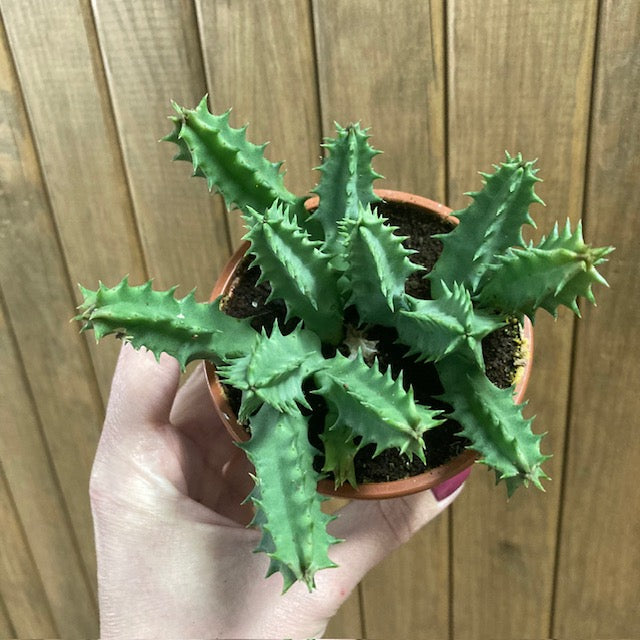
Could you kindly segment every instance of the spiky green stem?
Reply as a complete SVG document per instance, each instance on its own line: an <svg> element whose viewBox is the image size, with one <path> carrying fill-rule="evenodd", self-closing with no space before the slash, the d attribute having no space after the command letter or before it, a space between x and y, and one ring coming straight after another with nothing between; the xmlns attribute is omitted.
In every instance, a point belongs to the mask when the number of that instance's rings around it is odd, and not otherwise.
<svg viewBox="0 0 640 640"><path fill-rule="evenodd" d="M409 297L410 309L401 311L397 316L396 325L400 342L409 347L408 355L415 355L419 361L428 361L437 362L446 356L455 352L466 355L475 361L480 368L484 370L484 365L481 342L483 338L505 324L505 319L480 311L474 310L468 291L461 285L454 283L452 292L443 284L443 295L436 300L419 300Z"/></svg>
<svg viewBox="0 0 640 640"><path fill-rule="evenodd" d="M321 569L335 567L327 553L330 546L339 541L326 531L326 526L334 518L321 512L322 497L315 491L320 476L313 470L313 458L318 453L309 442L307 432L307 420L298 412L283 414L265 404L252 419L252 435L249 442L241 445L256 468L256 486L250 497L256 508L256 516L252 524L259 526L263 533L261 541L256 550L267 553L271 560L267 576L280 571L284 581L284 593L297 580L303 580L310 590L315 586L315 573Z"/></svg>
<svg viewBox="0 0 640 640"><path fill-rule="evenodd" d="M298 328L284 337L276 323L268 337L265 330L255 343L253 349L245 355L229 360L229 363L218 368L218 372L227 383L243 392L242 403L239 414L240 420L245 421L265 402L283 413L298 413L298 405L310 408L305 398L302 386L306 378L312 373L324 367L325 360L322 356L320 341L314 333Z"/></svg>
<svg viewBox="0 0 640 640"><path fill-rule="evenodd" d="M394 326L394 312L407 307L405 292L405 282L410 275L421 268L409 261L409 256L415 252L403 247L402 242L405 238L394 234L396 228L385 224L385 220L368 206L360 206L357 218L344 221L339 225L344 235L344 257L346 264L344 284L349 292L348 304L354 304L362 322Z"/></svg>
<svg viewBox="0 0 640 640"><path fill-rule="evenodd" d="M476 298L478 304L487 308L499 307L511 314L521 316L525 314L534 322L536 309L541 307L556 317L559 304L566 306L580 316L576 298L582 297L595 304L591 285L598 283L608 286L607 281L597 272L596 266L606 261L606 256L614 249L610 247L592 248L584 243L580 222L572 234L568 219L563 231L559 233L557 224L551 234L536 247L531 245L525 249L515 248L510 250L489 268L480 284Z"/></svg>
<svg viewBox="0 0 640 640"><path fill-rule="evenodd" d="M388 448L396 448L410 456L416 455L424 461L424 443L422 437L427 430L441 424L436 412L415 403L412 390L403 389L401 375L394 380L389 370L382 374L376 363L369 368L359 352L354 359L345 358L339 354L326 363L326 367L318 371L314 376L319 386L315 393L322 395L335 412L337 420L330 430L339 424L350 428L354 436L361 436L361 445L376 444L375 456Z"/></svg>
<svg viewBox="0 0 640 640"><path fill-rule="evenodd" d="M357 220L360 207L379 201L372 188L373 180L381 176L374 171L371 164L372 158L379 153L368 144L368 135L356 123L344 129L336 124L337 138L325 140L324 148L328 148L329 156L319 168L323 176L315 190L320 199L320 205L306 223L313 237L324 240L326 253L335 256L340 256L342 247L338 222L346 220Z"/></svg>
<svg viewBox="0 0 640 640"><path fill-rule="evenodd" d="M166 291L153 291L151 281L139 286L129 286L127 277L111 289L101 283L95 292L80 286L84 299L79 309L82 313L74 318L83 322L82 331L93 330L97 341L110 333L128 341L136 348L145 347L154 353L158 359L163 351L176 358L183 369L191 360L206 359L218 364L229 358L243 355L251 351L258 337L247 321L230 317L219 309L219 299L209 303L197 303L193 291L180 300L174 298L175 287Z"/></svg>
<svg viewBox="0 0 640 640"><path fill-rule="evenodd" d="M464 428L460 433L471 441L470 448L481 454L480 462L494 468L498 480L506 479L509 496L521 483L526 486L530 483L543 490L541 480L548 477L540 466L550 457L540 453L540 441L543 436L531 433L532 420L523 418L522 407L513 403L513 389L500 389L491 383L479 367L470 365L457 354L444 358L435 365L445 390L441 398L453 407L450 416Z"/></svg>
<svg viewBox="0 0 640 640"><path fill-rule="evenodd" d="M535 226L529 214L529 206L535 202L542 202L534 192L534 186L539 180L533 167L534 162L523 162L520 155L513 158L507 153L505 162L497 166L495 174L483 174L484 186L481 191L469 194L474 200L465 210L453 212L460 222L451 232L438 236L443 244L443 251L428 277L431 281L432 296L437 297L443 294L445 285L450 291L455 283L462 284L473 294L486 269L512 246L524 246L521 229L525 223Z"/></svg>
<svg viewBox="0 0 640 640"><path fill-rule="evenodd" d="M322 471L333 476L335 489L348 482L354 489L357 485L354 460L357 453L362 447L362 442L357 443L352 429L346 424L340 421L337 410L330 406L325 423L325 430L320 436L324 449L324 463Z"/></svg>
<svg viewBox="0 0 640 640"><path fill-rule="evenodd" d="M286 189L280 170L282 163L272 163L264 157L265 144L257 146L246 140L246 127L234 128L229 125L229 112L219 115L214 115L208 111L206 95L195 109L188 109L173 103L178 116L171 118L174 124L174 130L162 140L178 144L179 150L174 159L188 161L193 164L194 174L206 178L209 190L215 189L222 195L228 208L236 207L245 212L250 208L262 212L276 200L289 204L296 216L303 218L307 215L303 205L304 199L297 197Z"/></svg>
<svg viewBox="0 0 640 640"><path fill-rule="evenodd" d="M280 298L285 301L289 317L300 317L304 322L306 327L316 332L322 340L337 345L343 336L343 322L342 307L338 287L339 273L332 268L329 258L320 249L320 243L311 241L306 233L299 228L287 209L276 203L262 215L250 209L245 216L249 230L244 238L251 242L250 252L255 256L253 264L260 265L261 274L259 282L268 281L271 286L270 299Z"/></svg>

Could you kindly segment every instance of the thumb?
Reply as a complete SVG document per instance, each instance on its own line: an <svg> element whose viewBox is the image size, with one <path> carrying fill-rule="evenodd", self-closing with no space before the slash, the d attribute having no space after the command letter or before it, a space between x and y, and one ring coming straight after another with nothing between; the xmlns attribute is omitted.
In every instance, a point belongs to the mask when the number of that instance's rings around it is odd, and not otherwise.
<svg viewBox="0 0 640 640"><path fill-rule="evenodd" d="M176 395L180 376L179 365L175 359L165 354L157 361L152 353L146 350L136 351L130 344L123 344L114 375L104 424L92 470L90 488L94 510L118 496L140 504L145 501L152 506L157 499L157 489L169 490L173 496L174 487L183 487L184 481L178 447L172 441L172 432L168 428L170 412Z"/></svg>
<svg viewBox="0 0 640 640"><path fill-rule="evenodd" d="M413 495L385 500L354 500L338 512L339 517L332 523L331 534L345 541L332 547L331 558L340 566L347 566L357 582L387 555L401 545L405 543L425 525L445 510L457 497L462 490L462 484L468 475L469 470L452 480L457 486L449 484L448 491L426 491Z"/></svg>
<svg viewBox="0 0 640 640"><path fill-rule="evenodd" d="M103 428L96 456L96 463L102 462L112 469L135 462L155 463L156 467L161 468L167 457L171 457L171 447L167 447L168 428L170 413L178 389L180 373L177 361L164 353L158 362L152 353L144 349L137 351L130 345L125 343L121 350L114 374ZM119 469L120 474L125 474L125 469Z"/></svg>
<svg viewBox="0 0 640 640"><path fill-rule="evenodd" d="M106 417L105 428L116 424L138 425L168 423L171 409L177 392L180 375L179 364L175 359L163 353L158 362L152 353L143 348L137 352L130 344L125 343L121 350L113 378Z"/></svg>

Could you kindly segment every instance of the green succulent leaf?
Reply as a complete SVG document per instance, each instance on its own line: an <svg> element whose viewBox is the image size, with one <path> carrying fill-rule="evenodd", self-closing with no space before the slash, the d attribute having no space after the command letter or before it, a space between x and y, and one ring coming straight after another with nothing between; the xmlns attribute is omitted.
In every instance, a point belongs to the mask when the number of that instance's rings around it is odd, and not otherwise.
<svg viewBox="0 0 640 640"><path fill-rule="evenodd" d="M304 396L302 385L307 377L324 366L320 341L316 335L297 326L291 334L283 335L277 323L268 337L264 328L260 339L255 342L252 350L245 355L230 360L228 364L218 368L218 372L231 386L243 391L242 404L239 413L239 418L244 421L265 402L283 413L298 413L298 405L310 408Z"/></svg>
<svg viewBox="0 0 640 640"><path fill-rule="evenodd" d="M406 296L404 290L406 279L421 268L408 259L415 252L404 247L401 242L406 238L393 234L397 228L385 224L386 220L370 209L370 205L359 206L357 219L343 221L340 226L344 236L345 258L347 265L344 281L350 296L347 304L354 304L357 310L361 321L373 324L394 325L394 312L407 307Z"/></svg>
<svg viewBox="0 0 640 640"><path fill-rule="evenodd" d="M356 443L352 430L346 425L339 422L337 411L331 406L325 421L325 431L319 436L324 446L324 465L322 471L327 474L332 474L334 478L334 484L336 489L347 482L353 487L357 486L354 462L355 456L362 446Z"/></svg>
<svg viewBox="0 0 640 640"><path fill-rule="evenodd" d="M466 209L454 212L460 223L449 233L438 236L443 244L443 250L433 269L427 276L431 281L432 294L435 299L444 293L444 284L451 291L454 281L463 284L473 295L485 271L513 246L524 246L521 229L524 224L535 225L529 214L529 206L535 202L542 202L533 190L538 179L532 162L523 162L519 153L514 159L506 153L506 161L497 166L495 174L483 174L484 186L481 191L468 194L474 199Z"/></svg>
<svg viewBox="0 0 640 640"><path fill-rule="evenodd" d="M319 169L322 175L319 183L314 191L320 198L318 209L309 217L307 224L313 238L325 240L325 252L333 256L341 254L342 244L337 223L343 220L357 220L360 206L374 203L380 200L373 191L373 181L381 176L374 171L371 164L372 158L379 153L369 145L367 130L361 130L359 124L354 124L344 128L336 124L337 135L336 139L326 139L324 146L330 153Z"/></svg>
<svg viewBox="0 0 640 640"><path fill-rule="evenodd" d="M320 250L321 243L310 240L308 234L299 228L289 209L275 202L263 215L250 208L245 215L248 232L244 237L251 242L250 252L255 256L253 264L260 266L261 274L259 282L268 281L272 290L269 299L280 298L286 302L288 317L300 317L307 328L316 332L322 340L336 345L341 340L343 329L342 304L339 296L338 281L339 273L332 268L329 257Z"/></svg>
<svg viewBox="0 0 640 640"><path fill-rule="evenodd" d="M262 539L256 551L266 552L271 560L267 576L280 571L284 581L284 593L296 580L304 580L310 591L315 585L315 573L321 569L335 567L328 555L328 548L339 541L327 532L326 527L333 517L325 514L320 509L324 499L315 491L320 475L313 468L313 458L319 453L309 442L307 434L307 420L299 413L282 414L266 403L251 420L251 440L239 446L245 450L256 471L256 486L250 497L256 509L256 516L252 524L259 527L262 532Z"/></svg>
<svg viewBox="0 0 640 640"><path fill-rule="evenodd" d="M210 190L214 189L222 195L228 208L236 207L246 212L249 207L261 212L267 209L276 199L288 203L297 216L307 217L302 198L298 198L286 189L280 169L282 164L269 162L264 155L265 145L255 145L246 140L246 127L234 128L229 125L229 111L221 115L214 115L208 111L206 95L194 110L172 104L178 115L171 118L175 129L163 139L178 145L179 150L173 159L190 161L194 168L194 175L205 177Z"/></svg>
<svg viewBox="0 0 640 640"><path fill-rule="evenodd" d="M593 283L608 284L595 268L606 260L606 256L614 249L610 247L594 248L584 243L581 223L572 234L569 219L560 233L557 224L549 236L543 239L537 247L530 245L526 248L515 248L510 250L488 269L480 285L476 298L477 304L489 308L498 308L514 315L527 315L533 322L536 309L541 307L556 317L559 305L567 306L580 316L576 298L583 297L595 304L592 288Z"/></svg>
<svg viewBox="0 0 640 640"><path fill-rule="evenodd" d="M451 291L444 284L442 296L436 300L419 300L408 296L411 309L400 311L396 326L400 342L409 347L408 355L415 355L419 361L428 361L437 362L453 352L472 358L480 368L484 370L484 364L481 340L488 334L505 325L505 320L485 312L474 310L469 292L461 285L455 283Z"/></svg>
<svg viewBox="0 0 640 640"><path fill-rule="evenodd" d="M395 448L411 456L416 455L424 461L423 433L442 422L437 417L438 413L415 403L412 389L404 390L401 375L394 380L389 370L382 374L376 363L370 368L364 361L359 352L353 360L339 354L326 362L326 367L314 375L319 388L315 393L322 395L337 417L335 422L328 430L349 428L354 437L361 437L360 445L376 444L375 456L387 449Z"/></svg>
<svg viewBox="0 0 640 640"><path fill-rule="evenodd" d="M110 289L101 283L96 291L79 286L85 299L78 308L82 313L74 318L83 322L82 331L93 329L97 341L110 333L131 343L137 349L143 346L154 353L158 359L163 351L177 359L183 369L191 360L208 359L218 364L232 357L237 357L250 352L258 336L247 321L230 317L219 309L219 298L210 303L197 303L193 291L180 300L174 297L175 287L166 291L153 291L151 281L139 286L130 286L126 277L119 284Z"/></svg>
<svg viewBox="0 0 640 640"><path fill-rule="evenodd" d="M482 370L465 359L453 354L444 358L435 365L445 390L441 398L453 407L450 417L457 421L464 428L460 433L471 441L470 447L481 455L480 461L495 470L498 480L506 480L508 495L512 494L518 486L532 484L544 491L541 480L548 477L540 466L550 457L540 452L540 441L544 435L534 434L531 430L532 419L525 419L522 414L522 406L513 402L513 389L500 389L491 383Z"/></svg>

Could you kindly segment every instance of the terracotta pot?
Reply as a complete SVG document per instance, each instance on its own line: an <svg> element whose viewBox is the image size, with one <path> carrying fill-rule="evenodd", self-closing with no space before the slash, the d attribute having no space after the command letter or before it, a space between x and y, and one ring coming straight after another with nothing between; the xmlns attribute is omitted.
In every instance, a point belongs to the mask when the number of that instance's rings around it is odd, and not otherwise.
<svg viewBox="0 0 640 640"><path fill-rule="evenodd" d="M351 499L378 499L402 496L433 488L471 467L478 458L478 454L470 450L466 450L445 464L413 477L387 482L363 483L356 489L346 484L336 490L331 480L321 480L318 485L318 489L322 494ZM210 363L206 363L206 372L209 386L216 410L234 441L245 441L250 438L244 428L238 423L213 367ZM457 223L457 219L451 215L452 210L444 205L420 196L392 190L376 190L376 194L385 201L406 204L424 211L426 215L434 215L451 220ZM533 348L533 330L528 318L524 319L523 334L528 354L514 391L515 403L522 403L531 371ZM228 292L235 277L236 270L250 245L246 241L231 258L218 279L211 295L211 300ZM305 204L310 211L318 206L318 197L312 197Z"/></svg>

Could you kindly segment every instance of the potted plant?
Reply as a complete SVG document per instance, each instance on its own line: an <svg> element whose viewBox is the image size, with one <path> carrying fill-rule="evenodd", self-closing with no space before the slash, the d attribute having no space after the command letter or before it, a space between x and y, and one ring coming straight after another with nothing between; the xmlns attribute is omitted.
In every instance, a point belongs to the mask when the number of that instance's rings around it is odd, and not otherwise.
<svg viewBox="0 0 640 640"><path fill-rule="evenodd" d="M426 466L429 436L441 432L474 453L463 454L464 466L476 459L494 469L498 480L505 480L509 496L520 484L542 487L544 454L512 391L519 360L528 358L521 328L540 307L555 315L561 303L579 314L575 298L582 296L593 302L592 283L606 283L596 268L613 248L592 248L583 242L581 227L557 226L537 246L523 242L521 228L530 223L529 206L540 199L535 194L536 171L532 163L508 155L493 174L484 174L484 187L472 195L472 203L452 218L442 206L425 200L399 204L392 192L374 192L372 159L376 154L360 126L337 127L337 137L325 142L328 152L312 202L285 189L279 163L268 162L261 147L246 141L245 130L230 127L227 114L212 115L203 100L193 111L175 105L174 130L165 139L178 145L177 159L186 160L224 197L227 207L241 210L247 230L247 260L239 255L210 303L197 303L193 292L177 300L173 290L153 291L150 283L131 287L126 278L111 289L101 283L96 291L80 287L84 298L78 319L99 338L111 333L157 355L167 352L184 365L201 358L216 367L212 382L217 397L232 401L242 428L237 437L257 471L251 499L256 509L253 524L263 531L259 549L271 557L269 573L281 572L285 591L298 579L312 588L317 570L334 566L327 551L337 541L325 529L332 517L322 512L318 483L329 476L336 487L357 485L356 463L365 451L369 460L390 453L405 463ZM509 378L499 386L490 380L483 344L497 336L500 344L510 345ZM409 246L427 240L436 248L437 259ZM428 219L435 229L414 238L415 226ZM229 405L219 409L234 427ZM224 383L227 393L220 393L216 376ZM235 302L249 311L233 309Z"/></svg>

